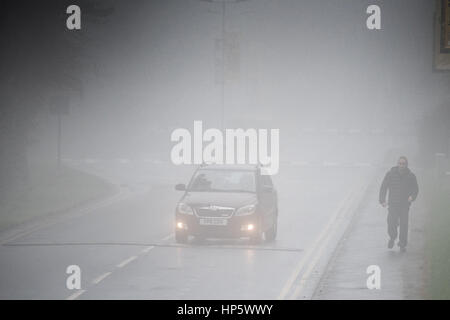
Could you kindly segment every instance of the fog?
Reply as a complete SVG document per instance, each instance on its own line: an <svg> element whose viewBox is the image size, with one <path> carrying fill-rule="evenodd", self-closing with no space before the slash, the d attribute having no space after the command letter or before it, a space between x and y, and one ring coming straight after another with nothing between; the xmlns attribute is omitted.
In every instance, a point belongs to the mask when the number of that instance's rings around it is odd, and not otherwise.
<svg viewBox="0 0 450 320"><path fill-rule="evenodd" d="M393 285L401 282L393 266L398 260L385 254L386 220L379 205L378 192L383 177L402 155L409 157L409 168L417 174L420 191L437 197L448 192L450 140L450 77L448 71L435 70L435 19L437 2L422 0L373 1L365 0L330 1L262 0L225 1L191 0L145 1L81 1L81 30L66 29L68 1L39 4L5 2L0 8L1 62L0 81L2 152L1 161L1 196L0 255L7 254L0 264L1 298L64 298L71 293L42 261L35 264L42 280L35 279L25 265L40 253L26 251L18 258L7 246L52 245L70 246L69 253L43 252L59 268L65 268L71 258L94 279L118 258L137 257L130 245L148 247L158 258L147 263L157 271L150 277L142 266L108 283L110 290L87 288L86 298L203 299L347 298L347 292L317 294L319 285L333 287L332 281L351 283L325 268L348 226L369 232L354 250L358 253L372 247L373 256L363 258L379 264ZM177 129L187 129L192 136L192 154L195 159L194 121L202 121L203 133L209 129L228 130L279 130L279 170L272 177L277 191L280 216L278 238L274 243L256 249L240 242L205 242L217 250L208 255L199 246L175 242L173 213L181 196L173 187L188 183L197 165L175 164L171 153L177 143L172 136ZM381 30L369 30L367 8L375 3L381 10ZM424 217L437 199L423 196L414 209ZM214 271L227 272L230 280L198 280L197 268L211 278ZM125 246L105 249L95 248L87 254L71 247L100 244ZM396 288L368 298L380 299L405 298L393 295ZM273 271L279 276L263 284L257 276ZM294 273L298 255L312 263ZM34 290L22 290L22 277L31 277ZM346 267L348 250L332 261ZM411 221L410 230L424 228L421 219ZM439 246L449 244L448 237L435 238ZM34 294L49 283L52 289L43 294ZM413 234L411 242L418 244L426 240ZM39 215L52 223L40 225ZM200 148L209 145L202 134ZM187 275L188 283L176 283ZM185 184L177 189L189 193ZM241 196L229 200L245 202ZM17 226L22 229L16 236L13 232ZM412 298L421 298L411 289ZM246 270L244 274L236 272L234 268Z"/></svg>
<svg viewBox="0 0 450 320"><path fill-rule="evenodd" d="M424 113L448 100L448 79L446 75L432 73L432 27L433 7L422 1L407 2L408 11L402 2L383 3L382 31L367 30L365 10L370 3L365 1L329 2L299 1L249 1L226 4L225 31L232 38L225 69L224 95L222 100L221 49L215 45L222 36L222 4L199 1L168 1L163 3L137 2L133 4L117 2L114 14L101 24L87 23L82 27L91 40L83 48L83 57L87 62L81 77L83 88L82 97L72 95L70 115L63 117L63 155L69 157L115 157L152 156L156 152L167 161L170 132L176 128L193 128L193 120L202 120L208 127L221 128L222 102L224 108L224 124L226 128L280 128L284 149L292 149L301 130L361 130L396 133L402 130L412 136L416 133L415 123ZM47 139L40 140L41 146L53 147L55 121L44 114Z"/></svg>

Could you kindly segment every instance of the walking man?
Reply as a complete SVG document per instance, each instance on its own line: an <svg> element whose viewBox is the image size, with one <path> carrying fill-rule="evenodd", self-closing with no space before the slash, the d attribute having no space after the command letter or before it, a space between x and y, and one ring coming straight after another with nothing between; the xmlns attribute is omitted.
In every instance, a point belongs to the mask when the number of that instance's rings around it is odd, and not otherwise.
<svg viewBox="0 0 450 320"><path fill-rule="evenodd" d="M418 186L416 176L408 167L408 161L405 156L401 156L398 161L397 166L391 168L386 174L382 183L379 194L379 202L384 207L388 207L388 216L387 220L388 226L388 232L390 239L388 243L388 248L392 249L398 234L398 227L400 227L399 234L399 240L398 244L401 252L405 252L408 238L408 218L410 205L417 198L418 192ZM388 189L389 191L388 201L386 204L386 197Z"/></svg>

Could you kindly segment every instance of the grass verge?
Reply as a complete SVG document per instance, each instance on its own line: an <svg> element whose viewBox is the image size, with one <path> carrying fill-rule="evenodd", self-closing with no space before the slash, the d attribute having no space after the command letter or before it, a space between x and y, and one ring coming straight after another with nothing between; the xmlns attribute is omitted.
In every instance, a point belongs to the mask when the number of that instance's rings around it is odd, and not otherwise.
<svg viewBox="0 0 450 320"><path fill-rule="evenodd" d="M62 166L60 170L53 166L42 164L30 166L28 188L11 196L0 205L0 232L31 219L42 217L51 214L61 213L75 207L86 204L114 193L114 186L98 177L67 167Z"/></svg>
<svg viewBox="0 0 450 320"><path fill-rule="evenodd" d="M426 239L425 247L427 267L427 275L426 298L435 300L450 299L450 177L445 178L438 184L431 171L426 174L427 180L424 186L424 193L427 203L428 212L426 226Z"/></svg>

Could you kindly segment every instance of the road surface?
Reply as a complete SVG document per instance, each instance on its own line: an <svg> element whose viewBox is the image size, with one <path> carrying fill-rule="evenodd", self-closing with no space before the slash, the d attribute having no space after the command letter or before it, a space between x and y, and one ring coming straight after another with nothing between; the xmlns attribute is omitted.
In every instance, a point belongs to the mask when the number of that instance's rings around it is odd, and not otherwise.
<svg viewBox="0 0 450 320"><path fill-rule="evenodd" d="M192 173L192 168L175 166L163 161L117 159L103 160L99 159L67 160L67 165L103 176L118 185L120 192L111 199L67 215L62 219L45 223L29 231L2 240L0 248L0 299L310 299L326 264L377 169L372 154L363 152L351 162L333 159L320 161L293 161L281 164L279 174L273 178L279 194L279 217L278 236L275 242L252 246L245 240L208 240L204 243L176 244L173 235L175 205L181 194L173 189L176 182L186 182ZM69 290L66 286L66 267L77 264L81 270L81 289ZM351 150L352 142L346 146Z"/></svg>

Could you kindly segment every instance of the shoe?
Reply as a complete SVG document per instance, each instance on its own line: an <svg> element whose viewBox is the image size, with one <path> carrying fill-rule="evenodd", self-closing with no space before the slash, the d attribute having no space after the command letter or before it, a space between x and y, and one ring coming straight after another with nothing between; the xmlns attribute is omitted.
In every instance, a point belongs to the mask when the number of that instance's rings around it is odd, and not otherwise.
<svg viewBox="0 0 450 320"><path fill-rule="evenodd" d="M388 249L392 249L394 245L395 241L394 239L390 239L388 243Z"/></svg>

